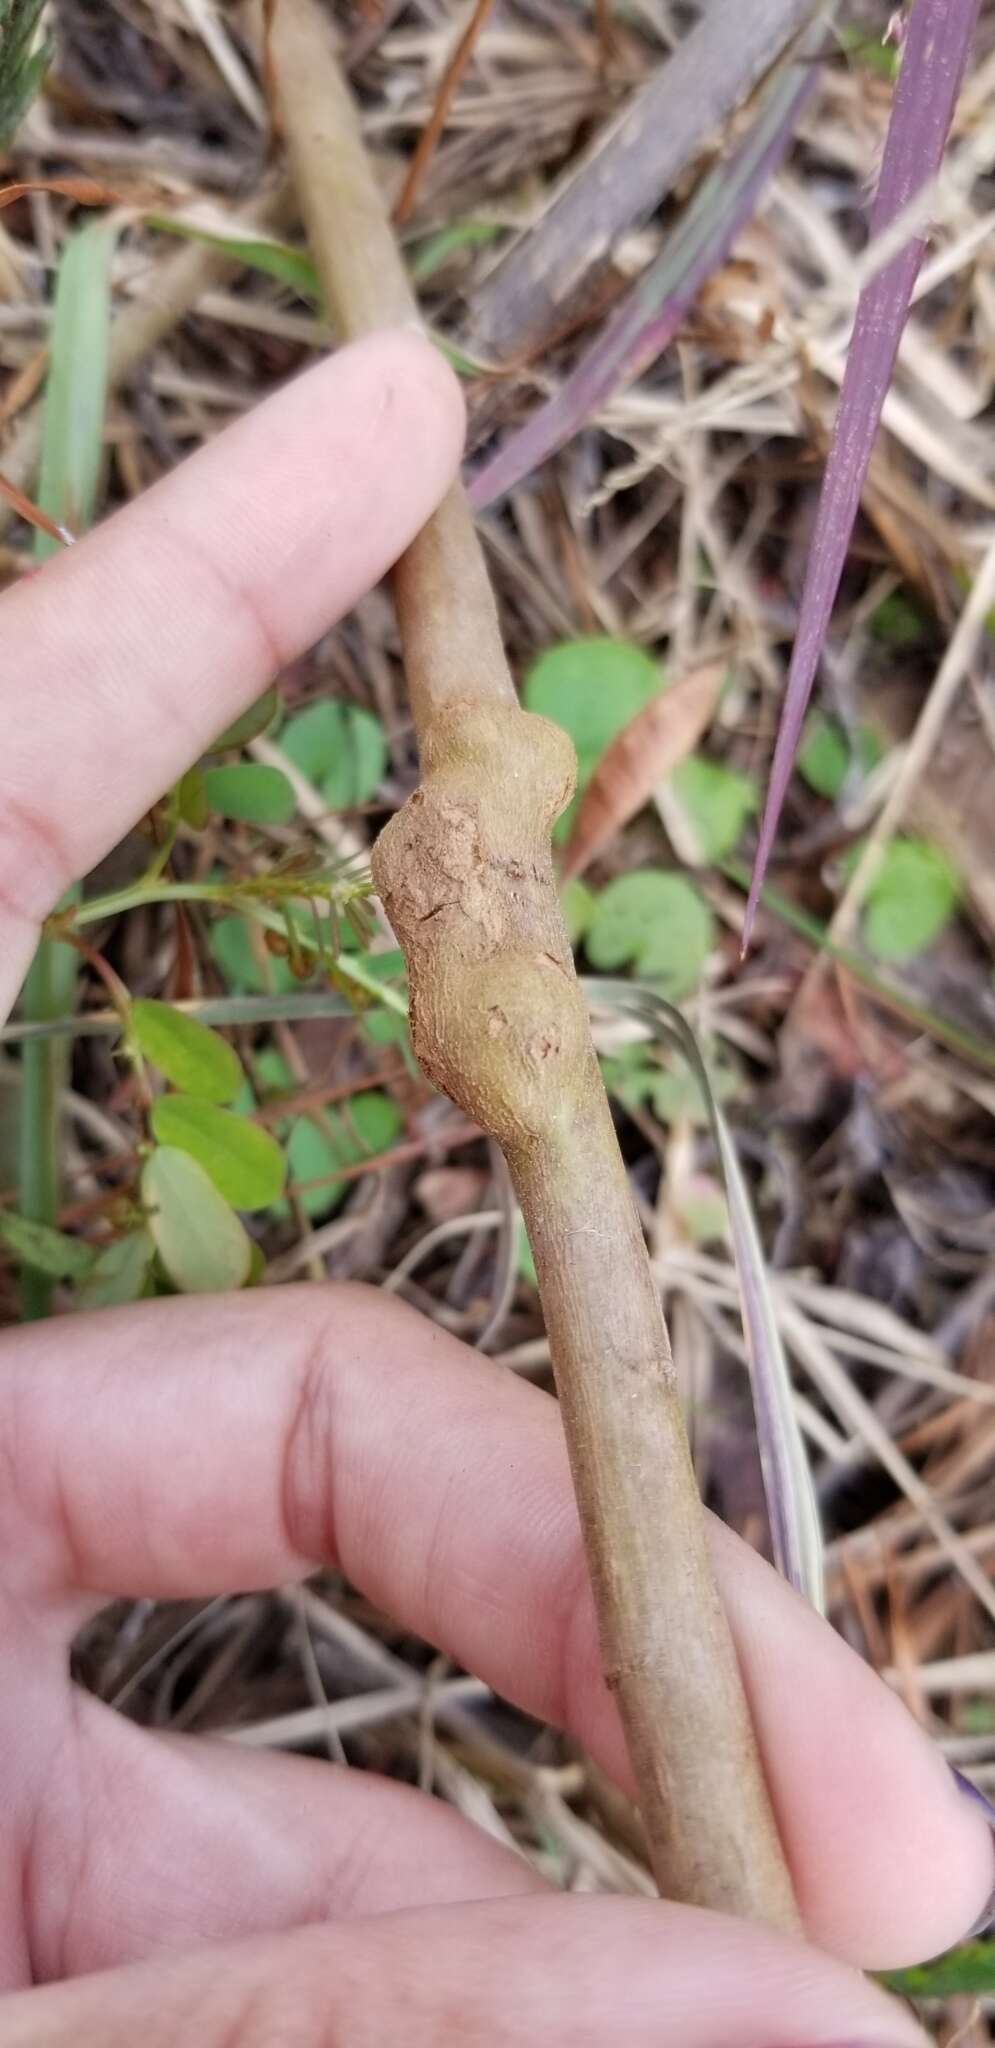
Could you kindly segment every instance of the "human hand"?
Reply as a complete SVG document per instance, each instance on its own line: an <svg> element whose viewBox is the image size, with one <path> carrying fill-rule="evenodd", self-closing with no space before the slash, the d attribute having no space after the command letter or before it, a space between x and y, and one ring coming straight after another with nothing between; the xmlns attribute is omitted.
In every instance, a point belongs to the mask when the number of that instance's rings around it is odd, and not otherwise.
<svg viewBox="0 0 995 2048"><path fill-rule="evenodd" d="M177 1299L11 1331L0 1344L0 1726L5 1821L0 1861L0 2048L144 2048L434 2044L679 2044L679 2048L798 2048L810 2043L915 2044L918 2030L850 1966L890 1966L939 1951L962 1935L992 1887L989 1832L896 1699L753 1553L716 1523L712 1542L807 1932L816 1947L681 1906L550 1894L534 1871L446 1807L395 1783L309 1761L141 1731L69 1683L66 1649L78 1627L112 1596L191 1597L272 1586L334 1561L373 1601L533 1714L568 1727L622 1786L631 1789L617 1713L600 1675L593 1613L555 1404L386 1297L314 1285L217 1299ZM362 344L303 377L2 603L5 733L0 824L0 998L11 1001L37 939L38 921L255 695L385 569L442 494L459 456L460 408L448 373L425 342L398 334Z"/></svg>

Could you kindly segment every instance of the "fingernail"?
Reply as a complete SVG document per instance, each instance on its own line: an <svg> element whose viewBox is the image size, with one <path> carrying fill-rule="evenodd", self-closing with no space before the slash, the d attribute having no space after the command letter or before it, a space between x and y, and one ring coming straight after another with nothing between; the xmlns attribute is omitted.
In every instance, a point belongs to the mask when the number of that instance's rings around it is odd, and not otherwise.
<svg viewBox="0 0 995 2048"><path fill-rule="evenodd" d="M995 1834L995 1805L980 1788L956 1768L951 1766L952 1774L960 1792L969 1802L981 1811ZM995 1884L980 1914L968 1930L964 1939L972 1940L987 1932L995 1923Z"/></svg>

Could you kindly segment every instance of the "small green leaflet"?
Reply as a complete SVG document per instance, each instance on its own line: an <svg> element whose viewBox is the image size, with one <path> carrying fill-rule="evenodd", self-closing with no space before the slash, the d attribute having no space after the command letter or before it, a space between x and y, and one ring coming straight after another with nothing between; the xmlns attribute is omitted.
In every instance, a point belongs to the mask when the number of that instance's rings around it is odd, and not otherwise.
<svg viewBox="0 0 995 2048"><path fill-rule="evenodd" d="M9 1210L0 1210L0 1242L23 1263L53 1279L84 1279L94 1266L96 1254L92 1246L42 1223L32 1221Z"/></svg>
<svg viewBox="0 0 995 2048"><path fill-rule="evenodd" d="M159 1146L147 1161L142 1176L142 1197L148 1213L148 1225L165 1272L176 1288L185 1293L223 1292L241 1288L249 1279L252 1262L252 1244L241 1223L197 1161L183 1150Z"/></svg>
<svg viewBox="0 0 995 2048"><path fill-rule="evenodd" d="M58 266L50 341L49 370L44 393L43 437L37 497L40 508L75 534L90 524L96 504L102 459L110 324L110 269L119 231L117 223L100 219L71 234L64 247ZM34 538L34 553L39 560L57 551L60 543L39 531Z"/></svg>
<svg viewBox="0 0 995 2048"><path fill-rule="evenodd" d="M661 674L656 662L640 648L622 640L592 636L558 644L545 652L531 667L523 685L523 701L527 710L541 714L562 727L573 740L578 756L578 793L584 789L606 747L661 688ZM558 844L568 836L574 805L570 805L553 831Z"/></svg>
<svg viewBox="0 0 995 2048"><path fill-rule="evenodd" d="M175 799L180 818L195 831L202 831L207 823L210 811L204 780L204 772L200 764L195 764L181 778L176 786Z"/></svg>
<svg viewBox="0 0 995 2048"><path fill-rule="evenodd" d="M624 1108L648 1106L662 1125L685 1120L699 1125L709 1121L709 1111L694 1072L682 1058L676 1065L669 1056L664 1060L660 1047L638 1043L622 1046L616 1054L602 1057L600 1063L606 1088ZM734 1098L740 1078L720 1042L710 1049L707 1063L711 1090L717 1104Z"/></svg>
<svg viewBox="0 0 995 2048"><path fill-rule="evenodd" d="M360 1165L364 1159L386 1151L396 1140L404 1127L401 1113L392 1099L380 1091L372 1090L355 1095L344 1109L326 1112L319 1118L300 1116L291 1129L287 1147L290 1181L296 1186L302 1184L296 1198L311 1218L329 1215L340 1205L351 1183L334 1177L339 1170ZM325 1185L310 1188L305 1183L322 1180Z"/></svg>
<svg viewBox="0 0 995 2048"><path fill-rule="evenodd" d="M892 840L885 849L865 898L863 933L868 949L881 960L900 961L922 952L940 935L957 907L960 895L960 881L943 852L923 839L899 836Z"/></svg>
<svg viewBox="0 0 995 2048"><path fill-rule="evenodd" d="M618 877L599 895L583 942L591 965L607 972L632 963L643 977L650 978L674 1001L691 993L697 985L714 939L712 913L697 888L683 876L667 870L648 869Z"/></svg>
<svg viewBox="0 0 995 2048"><path fill-rule="evenodd" d="M157 1099L150 1114L153 1132L160 1145L177 1149L195 1158L224 1199L238 1209L253 1210L271 1205L283 1191L286 1169L283 1153L277 1141L267 1130L230 1111L190 1096L168 1094Z"/></svg>
<svg viewBox="0 0 995 2048"><path fill-rule="evenodd" d="M246 917L236 912L216 919L210 927L209 942L212 955L226 985L232 992L261 994L268 991L285 994L300 988L300 983L285 959L271 954L264 948L258 926L251 928Z"/></svg>
<svg viewBox="0 0 995 2048"><path fill-rule="evenodd" d="M384 775L387 758L386 740L380 720L363 707L327 698L310 705L289 720L280 734L280 745L289 760L317 787L331 810L342 810L364 804L374 795Z"/></svg>
<svg viewBox="0 0 995 2048"><path fill-rule="evenodd" d="M138 999L131 1006L131 1032L141 1052L175 1087L215 1104L230 1103L238 1093L243 1081L243 1069L235 1051L217 1032L160 1000Z"/></svg>
<svg viewBox="0 0 995 2048"><path fill-rule="evenodd" d="M320 304L322 294L316 269L306 251L268 237L248 237L211 230L167 214L148 216L148 225L156 230L216 248L247 268L257 270L282 282L304 299Z"/></svg>
<svg viewBox="0 0 995 2048"><path fill-rule="evenodd" d="M242 762L205 769L203 777L209 811L251 824L264 825L282 825L290 822L296 809L296 799L290 782L280 770L261 763Z"/></svg>
<svg viewBox="0 0 995 2048"><path fill-rule="evenodd" d="M756 786L752 779L702 754L692 754L673 771L669 782L686 814L702 863L714 863L734 849L749 816L759 807Z"/></svg>
<svg viewBox="0 0 995 2048"><path fill-rule="evenodd" d="M155 1252L155 1246L148 1231L143 1228L131 1232L101 1249L89 1274L77 1291L74 1305L83 1311L120 1305L139 1299L143 1293Z"/></svg>
<svg viewBox="0 0 995 2048"><path fill-rule="evenodd" d="M897 590L879 604L870 620L870 630L874 638L892 647L907 648L923 642L927 628L927 622L919 608L905 592Z"/></svg>
<svg viewBox="0 0 995 2048"><path fill-rule="evenodd" d="M828 799L834 799L840 794L855 762L866 772L874 766L881 752L872 730L866 724L857 729L855 750L844 730L836 721L817 711L807 720L797 758L799 772L816 793Z"/></svg>
<svg viewBox="0 0 995 2048"><path fill-rule="evenodd" d="M207 751L213 753L244 746L267 730L277 716L280 708L280 697L277 687L274 683L254 703L219 734Z"/></svg>

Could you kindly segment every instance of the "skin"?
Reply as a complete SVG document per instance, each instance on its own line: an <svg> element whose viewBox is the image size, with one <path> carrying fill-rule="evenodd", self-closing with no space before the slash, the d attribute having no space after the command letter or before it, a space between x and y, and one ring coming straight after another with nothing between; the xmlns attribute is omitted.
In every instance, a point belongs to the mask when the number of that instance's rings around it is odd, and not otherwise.
<svg viewBox="0 0 995 2048"><path fill-rule="evenodd" d="M685 2048L921 2043L915 2024L858 1973L935 1953L963 1935L993 1885L990 1834L900 1704L756 1556L717 1524L709 1531L809 1942L669 1904L551 1895L530 1868L448 1808L398 1785L309 1761L140 1731L69 1684L67 1649L78 1626L112 1596L192 1597L282 1584L334 1560L373 1601L529 1710L568 1727L624 1787L630 1782L616 1711L600 1677L592 1610L555 1404L388 1299L363 1290L310 1287L215 1300L179 1299L8 1332L0 1348L0 1760L0 2048L134 2048L247 2048L276 2041L304 2048L543 2043L678 2043ZM311 371L2 602L5 727L0 824L0 1007L13 1001L43 917L71 878L84 874L245 704L381 575L442 494L458 460L462 426L456 386L428 344L400 333L364 343Z"/></svg>

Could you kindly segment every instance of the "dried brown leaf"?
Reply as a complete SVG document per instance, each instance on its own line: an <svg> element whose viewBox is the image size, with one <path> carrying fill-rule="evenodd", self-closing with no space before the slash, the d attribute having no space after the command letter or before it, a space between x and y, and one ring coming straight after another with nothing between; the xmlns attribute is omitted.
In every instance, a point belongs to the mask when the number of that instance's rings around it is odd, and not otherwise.
<svg viewBox="0 0 995 2048"><path fill-rule="evenodd" d="M0 187L0 209L6 208L27 195L42 192L63 196L81 205L154 204L169 205L171 195L147 183L124 191L82 174L18 180Z"/></svg>
<svg viewBox="0 0 995 2048"><path fill-rule="evenodd" d="M689 671L678 683L664 687L622 730L604 753L581 799L564 857L563 877L576 877L651 797L653 790L692 750L711 721L727 671L725 663L711 662Z"/></svg>

